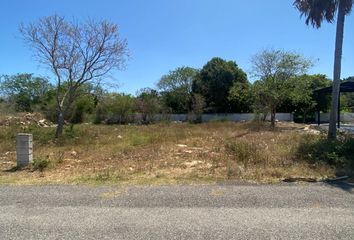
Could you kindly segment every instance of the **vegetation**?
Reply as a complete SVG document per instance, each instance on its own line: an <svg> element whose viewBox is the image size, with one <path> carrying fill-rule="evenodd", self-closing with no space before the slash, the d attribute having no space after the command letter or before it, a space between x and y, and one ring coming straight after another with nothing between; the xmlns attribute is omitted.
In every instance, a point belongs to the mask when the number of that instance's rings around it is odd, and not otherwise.
<svg viewBox="0 0 354 240"><path fill-rule="evenodd" d="M142 123L146 124L149 123L154 122L154 118L157 113L160 112L160 107L158 92L155 90L148 88L144 88L139 91L137 95L136 102L136 110L141 114L142 118Z"/></svg>
<svg viewBox="0 0 354 240"><path fill-rule="evenodd" d="M17 111L32 112L36 110L35 107L37 105L43 104L43 99L49 90L50 91L53 87L46 78L38 77L34 77L33 74L27 74L18 74L10 76L8 75L2 76L2 80L0 83L0 94L7 103Z"/></svg>
<svg viewBox="0 0 354 240"><path fill-rule="evenodd" d="M241 69L238 66L234 61L227 61L220 58L213 58L201 69L193 83L193 92L197 93L204 97L207 111L210 112L223 113L227 113L237 111L237 106L232 106L228 98L229 92L232 86L237 83L248 84L246 73Z"/></svg>
<svg viewBox="0 0 354 240"><path fill-rule="evenodd" d="M48 159L34 159L33 162L32 166L34 171L38 170L38 171L42 172L48 167L50 162L49 161Z"/></svg>
<svg viewBox="0 0 354 240"><path fill-rule="evenodd" d="M191 121L200 122L203 113L209 110L204 96L193 91L185 91L183 95L180 87L165 86L161 92L150 88L141 89L136 96L122 93L108 92L97 86L86 83L76 90L77 96L64 116L66 122L72 124L87 122L117 124L137 123L137 119L142 118L142 123L150 123L154 121L156 114L165 115L165 120L169 119L168 115L172 113L187 113ZM320 99L313 94L314 90L331 85L329 80L322 74L310 75L294 75L278 81L260 80L253 83L234 82L227 95L228 104L243 113L252 112L259 113L263 121L270 111L270 106L272 102L276 103L276 109L281 112L293 112L300 122L314 121L314 112L319 109L324 113L329 109L330 95ZM3 77L2 86L2 98L0 102L0 111L4 114L14 112L23 112L23 108L16 107L20 102L22 106L30 106L30 111L40 112L49 120L55 123L57 121L56 90L47 81L29 74L20 74L16 75ZM342 94L342 106L344 111L352 111L353 103L352 94ZM13 90L12 86L17 86L19 79L23 81L26 76L25 83L21 81L21 92ZM182 74L177 71L189 71L187 67L173 71L173 75L179 75L181 80ZM188 80L189 88L195 80L195 74L193 80ZM63 85L59 91L65 91L67 86ZM168 105L174 101L177 103Z"/></svg>
<svg viewBox="0 0 354 240"><path fill-rule="evenodd" d="M313 90L328 85L329 81L322 75L304 75L313 64L310 60L298 54L279 50L268 49L259 53L252 58L253 69L252 74L258 79L254 83L250 83L245 72L233 61L228 61L218 57L214 57L204 65L201 70L185 66L174 69L161 77L157 84L157 90L150 88L141 89L135 96L105 91L97 84L113 69L122 69L127 55L126 41L121 39L115 24L104 21L99 22L91 21L76 24L59 16L55 15L39 19L37 22L21 26L20 30L25 40L33 49L40 63L49 67L54 74L56 83L53 87L47 79L28 74L22 74L1 77L0 110L8 109L12 104L15 111L38 111L44 113L47 119L57 123L56 138L60 136L65 123L75 124L85 122L126 124L135 121L135 116L141 116L141 122L145 124L154 122L156 114L166 115L173 113L189 113L189 119L195 122L201 122L203 113L245 113L254 112L259 114L264 121L269 113L273 129L275 125L275 115L277 111L293 112L302 117L303 122L312 117L317 109L327 111L329 98L319 103L313 94ZM307 12L305 1L297 1L296 6L308 16L307 23L313 21L312 12ZM350 98L344 95L345 103L350 103Z"/></svg>
<svg viewBox="0 0 354 240"><path fill-rule="evenodd" d="M115 92L102 88L101 81L108 79L112 70L122 70L128 57L127 42L119 36L118 25L105 21L88 20L84 22L69 21L57 15L41 18L36 22L21 25L20 30L25 41L32 50L38 62L53 71L54 80L28 73L0 76L0 182L31 183L41 182L156 183L235 180L263 182L277 182L290 177L302 177L320 180L340 174L354 174L353 136L341 135L337 139L335 126L337 113L345 16L351 12L353 0L294 0L294 6L307 18L305 22L319 28L324 20L332 23L338 13L332 98L327 97L318 99L313 90L331 85L331 80L322 74L309 75L308 70L314 65L313 61L297 53L273 49L260 50L251 60L254 82L250 82L246 73L235 61L213 56L201 69L184 66L173 69L161 77L154 88L143 88L134 95ZM331 105L330 125L327 139L320 132L296 123L276 123L276 112L292 112L303 122L313 121L315 111L327 112ZM35 159L32 165L18 170L15 161L14 142L16 132L28 132L34 135ZM202 123L203 113L256 113L260 117L253 122L244 123L218 122ZM188 114L188 123L173 123L169 121L154 121L175 113ZM349 94L342 94L341 99L345 111L353 111L354 97ZM270 124L264 120L270 115ZM22 112L34 112L29 115Z"/></svg>
<svg viewBox="0 0 354 240"><path fill-rule="evenodd" d="M199 94L193 94L192 101L192 108L191 115L192 113L194 117L193 119L195 123L201 123L202 121L202 116L204 111L205 105L205 100L203 96Z"/></svg>
<svg viewBox="0 0 354 240"><path fill-rule="evenodd" d="M99 102L96 108L95 118L94 123L101 123L103 122L113 124L111 123L122 124L126 124L130 122L131 115L134 111L134 99L131 95L112 93L108 93L103 95Z"/></svg>
<svg viewBox="0 0 354 240"><path fill-rule="evenodd" d="M349 169L354 170L354 157L353 153L354 143L354 139L350 137L342 137L341 139L333 140L329 140L321 136L308 136L303 139L298 150L298 155L303 158L308 160L313 163L317 163L321 162L344 169Z"/></svg>
<svg viewBox="0 0 354 240"><path fill-rule="evenodd" d="M271 50L265 50L257 54L252 58L253 70L253 74L261 80L255 82L253 90L258 107L262 107L259 111L264 112L270 112L271 116L271 123L272 127L275 127L275 117L278 106L287 100L291 94L298 96L302 95L302 89L297 86L293 78L305 73L313 65L311 61L298 54L277 50L269 49ZM293 93L297 90L301 91Z"/></svg>
<svg viewBox="0 0 354 240"><path fill-rule="evenodd" d="M337 131L336 127L339 97L340 93L341 69L342 52L343 46L344 30L345 16L351 12L353 5L353 0L295 0L294 4L301 13L303 15L306 17L306 24L311 24L317 28L321 27L323 21L334 22L336 12L338 11L337 22L334 64L333 78L332 101L330 116L330 123L328 133L328 139L336 139L336 135Z"/></svg>
<svg viewBox="0 0 354 240"><path fill-rule="evenodd" d="M294 106L293 112L294 112L296 116L302 116L302 122L305 123L309 117L310 119L312 114L313 117L313 113L318 110L323 112L327 112L330 104L330 100L329 96L321 96L321 98L315 95L314 90L319 89L330 86L331 82L325 75L318 74L314 75L309 75L305 74L300 76L295 77L292 79L293 83L293 92L292 90L289 96Z"/></svg>
<svg viewBox="0 0 354 240"><path fill-rule="evenodd" d="M141 183L212 182L231 179L243 181L270 182L277 182L290 177L302 177L318 179L323 179L334 176L344 166L344 170L349 170L349 165L342 165L343 161L352 160L350 150L353 146L352 140L346 140L335 147L335 155L329 150L328 157L335 160L329 164L319 155L327 148L318 149L324 136L310 135L303 129L304 125L279 123L274 131L270 131L270 125L263 123L252 123L213 122L205 124L167 123L144 125L102 125L80 124L72 128L66 127L62 137L56 141L52 141L53 128L43 128L33 125L25 127L19 125L1 126L0 131L0 182L25 183L75 183L79 182L98 183ZM33 167L15 171L9 171L15 167L15 152L13 152L14 133L19 131L30 132L34 134L34 156L36 160Z"/></svg>
<svg viewBox="0 0 354 240"><path fill-rule="evenodd" d="M34 51L35 55L40 63L51 69L56 78L56 92L55 96L56 104L56 110L58 114L57 127L55 135L57 139L62 134L65 116L71 107L78 95L77 91L84 83L100 82L112 69L122 69L127 55L127 45L126 41L120 38L117 25L106 21L97 22L93 20L89 20L84 23L78 24L74 21L68 21L57 15L41 18L37 22L21 26L20 30L25 41Z"/></svg>
<svg viewBox="0 0 354 240"><path fill-rule="evenodd" d="M186 113L191 111L191 104L193 96L192 87L194 81L199 70L193 68L187 67L181 67L176 69L161 77L161 78L157 84L157 86L160 91L162 96L162 100L163 104L166 109L170 109L174 113Z"/></svg>

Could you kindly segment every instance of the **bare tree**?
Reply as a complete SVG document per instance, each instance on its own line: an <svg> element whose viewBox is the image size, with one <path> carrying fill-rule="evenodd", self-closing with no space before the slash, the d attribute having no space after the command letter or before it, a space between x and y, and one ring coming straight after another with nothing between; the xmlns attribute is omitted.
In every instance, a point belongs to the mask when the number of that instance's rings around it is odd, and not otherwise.
<svg viewBox="0 0 354 240"><path fill-rule="evenodd" d="M56 78L56 87L57 91L56 96L58 116L57 123L57 127L55 137L57 138L62 134L64 123L64 117L77 96L78 92L77 89L85 83L99 82L108 75L110 71L116 69L120 70L124 68L128 53L126 40L122 39L119 34L117 25L106 21L97 21L90 19L82 23L72 21L68 21L62 17L57 15L41 18L36 22L28 24L21 24L20 31L26 43L34 50L35 56L39 63L48 67L52 71Z"/></svg>

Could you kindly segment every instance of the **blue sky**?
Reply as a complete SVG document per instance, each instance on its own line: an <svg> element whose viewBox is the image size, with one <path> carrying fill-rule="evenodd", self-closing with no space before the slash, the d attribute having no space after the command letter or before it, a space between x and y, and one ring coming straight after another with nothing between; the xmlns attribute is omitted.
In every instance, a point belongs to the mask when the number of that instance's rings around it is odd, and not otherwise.
<svg viewBox="0 0 354 240"><path fill-rule="evenodd" d="M329 24L325 23L321 29L317 30L305 25L298 12L292 5L293 0L256 0L250 1L238 0L120 0L5 0L1 2L0 27L0 74L13 74L23 72L33 73L40 75L50 76L50 72L39 66L34 60L31 52L23 43L18 32L18 25L22 22L27 23L43 16L51 15L55 13L70 18L84 19L88 17L99 19L107 19L116 23L120 26L121 35L127 39L132 56L128 63L125 71L114 72L114 76L120 84L119 92L135 93L138 89L145 87L154 87L159 78L170 70L180 66L189 66L197 68L201 68L207 61L216 56L236 61L238 65L248 73L251 69L250 58L259 51L266 48L274 48L297 52L314 59L319 59L310 73L323 73L331 77L332 73L335 29L335 24ZM354 18L352 13L346 20L342 73L343 77L354 75Z"/></svg>

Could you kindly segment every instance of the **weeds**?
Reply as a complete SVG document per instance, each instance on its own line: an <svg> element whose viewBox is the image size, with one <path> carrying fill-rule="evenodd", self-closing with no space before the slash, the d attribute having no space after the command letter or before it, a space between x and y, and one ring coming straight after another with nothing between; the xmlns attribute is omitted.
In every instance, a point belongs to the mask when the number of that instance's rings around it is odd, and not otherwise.
<svg viewBox="0 0 354 240"><path fill-rule="evenodd" d="M354 138L345 137L338 140L329 140L322 136L318 136L306 135L301 141L297 153L298 157L309 161L312 163L324 163L340 168L345 168L349 169L354 170Z"/></svg>
<svg viewBox="0 0 354 240"><path fill-rule="evenodd" d="M269 124L220 122L211 122L199 124L179 123L164 123L138 126L134 125L103 125L81 124L71 128L67 126L62 137L57 141L52 141L55 129L32 126L25 130L32 133L34 138L34 155L36 159L32 169L47 172L40 179L48 182L52 181L69 182L76 178L78 182L103 183L118 183L125 182L129 183L215 181L227 179L233 179L249 181L268 182L278 181L284 177L299 176L321 178L325 176L332 176L334 172L331 161L337 162L352 159L351 152L353 148L352 140L346 140L340 144L335 144L334 151L328 151L323 164L314 165L312 159L322 159L326 149L321 147L325 142L312 136L311 139L297 130L304 126L293 124L278 124L278 131L269 131ZM3 182L16 176L16 181L38 181L38 173L28 170L17 172L5 172L16 165L16 155L14 151L16 133L23 130L20 125L0 127L0 174Z"/></svg>
<svg viewBox="0 0 354 240"><path fill-rule="evenodd" d="M230 142L226 143L225 147L228 153L232 155L232 156L237 162L241 162L244 166L245 169L248 169L249 165L256 165L262 163L263 165L267 163L267 156L257 144L253 143L238 141L233 141L235 142Z"/></svg>
<svg viewBox="0 0 354 240"><path fill-rule="evenodd" d="M45 170L50 165L50 161L48 159L44 159L38 158L40 159L34 159L32 165L33 170L35 171L37 170L41 172Z"/></svg>

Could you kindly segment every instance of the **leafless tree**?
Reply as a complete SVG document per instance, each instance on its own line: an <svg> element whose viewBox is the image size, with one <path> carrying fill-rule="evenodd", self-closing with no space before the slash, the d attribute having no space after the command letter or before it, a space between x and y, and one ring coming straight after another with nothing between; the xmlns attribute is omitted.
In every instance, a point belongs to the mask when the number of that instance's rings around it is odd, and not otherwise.
<svg viewBox="0 0 354 240"><path fill-rule="evenodd" d="M62 134L64 123L64 117L77 96L79 91L76 90L86 83L99 82L110 73L114 69L123 70L128 54L127 43L125 39L121 39L119 34L117 25L106 21L97 21L90 19L81 23L74 21L68 21L63 17L56 15L41 18L35 22L27 24L21 24L20 31L25 41L30 47L34 51L34 55L41 65L49 67L55 76L56 80L56 96L58 116L57 123L57 127L55 137L57 138Z"/></svg>

